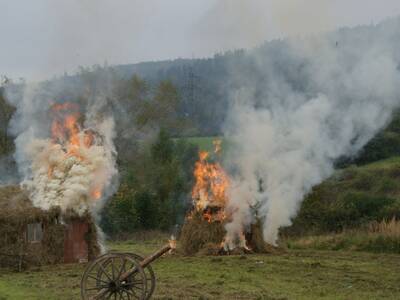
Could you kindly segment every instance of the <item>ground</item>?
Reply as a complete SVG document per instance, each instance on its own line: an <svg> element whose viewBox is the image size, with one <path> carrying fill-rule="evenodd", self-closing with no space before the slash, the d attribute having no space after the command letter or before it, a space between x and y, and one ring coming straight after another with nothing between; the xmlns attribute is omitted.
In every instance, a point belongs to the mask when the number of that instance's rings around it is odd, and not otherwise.
<svg viewBox="0 0 400 300"><path fill-rule="evenodd" d="M259 255L212 257L184 257L177 255L165 256L153 263L158 280L154 299L400 299L400 255L374 254L358 252L301 250L287 250L289 251L278 255ZM34 268L21 273L16 273L0 269L0 300L39 299L79 299L80 285L80 278L85 267L83 263ZM148 254L160 247L164 242L159 239L150 241L109 243L109 249L113 250L135 252L141 254Z"/></svg>

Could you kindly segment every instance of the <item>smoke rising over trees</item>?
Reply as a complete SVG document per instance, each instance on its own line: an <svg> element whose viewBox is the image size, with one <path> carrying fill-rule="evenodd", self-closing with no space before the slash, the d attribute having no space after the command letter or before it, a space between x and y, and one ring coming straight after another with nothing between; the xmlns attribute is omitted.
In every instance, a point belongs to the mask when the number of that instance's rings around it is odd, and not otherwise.
<svg viewBox="0 0 400 300"><path fill-rule="evenodd" d="M157 62L112 67L106 71L101 68L82 70L80 74L61 78L45 83L49 89L55 86L64 86L58 91L60 99L76 99L85 106L90 100L85 92L87 88L100 89L98 78L109 83L110 90L102 110L111 111L116 115L116 143L119 165L122 172L120 192L109 205L110 216L103 217L111 232L127 227L130 222L139 228L150 228L164 212L172 221L163 221L161 227L165 228L177 221L184 210L181 206L190 181L191 154L196 150L187 145L171 145L171 138L194 135L214 135L224 133L234 138L239 150L234 156L246 157L249 152L258 155L251 163L255 168L233 163L233 169L252 182L248 187L254 197L262 202L265 215L272 211L269 203L271 186L275 184L269 181L279 164L288 165L295 169L302 169L311 181L306 183L296 180L296 203L287 212L281 225L287 225L299 207L301 199L313 185L330 174L336 159L355 155L361 147L389 122L392 110L396 107L397 93L393 87L397 85L397 66L399 62L399 19L392 19L377 25L346 28L317 37L289 40L274 40L252 50L238 50L216 55L214 58ZM361 163L398 153L399 129L393 125L387 129L395 135L382 133L368 145L357 161ZM312 160L325 167L312 171L313 164L293 167L289 160L271 159L278 151L282 154L292 150L305 162ZM266 190L264 195L255 195L260 177ZM111 219L120 220L121 225L109 224ZM293 147L285 142L286 138L295 142ZM391 147L375 147L374 143L384 144ZM248 222L251 216L244 216L243 223ZM324 147L319 146L321 136L324 140ZM170 181L168 173L177 175ZM300 154L302 148L307 147L306 153ZM383 106L375 105L377 98ZM10 153L8 143L4 152ZM314 149L325 149L322 154ZM282 173L283 182L288 177Z"/></svg>

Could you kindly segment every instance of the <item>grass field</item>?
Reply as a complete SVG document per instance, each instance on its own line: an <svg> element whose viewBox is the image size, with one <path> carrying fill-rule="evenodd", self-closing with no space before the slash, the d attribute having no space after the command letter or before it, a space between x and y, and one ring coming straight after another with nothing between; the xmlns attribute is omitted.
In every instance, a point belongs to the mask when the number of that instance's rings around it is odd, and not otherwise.
<svg viewBox="0 0 400 300"><path fill-rule="evenodd" d="M212 153L213 152L215 148L214 141L219 140L221 140L222 144L221 143L222 149L221 148L222 154L225 152L228 147L228 143L226 139L220 136L217 136L213 137L192 137L184 138L185 141L189 143L197 146L199 150L210 152ZM179 139L175 139L176 141Z"/></svg>
<svg viewBox="0 0 400 300"><path fill-rule="evenodd" d="M215 137L195 137L185 138L186 141L190 143L194 144L198 146L200 150L211 152L214 150L214 146L213 141L221 139L222 138L217 136Z"/></svg>
<svg viewBox="0 0 400 300"><path fill-rule="evenodd" d="M378 223L375 228L352 229L337 233L294 237L285 242L289 249L285 253L274 255L262 255L207 257L184 257L177 254L163 257L153 264L158 280L154 299L312 299L400 299L400 221L389 221L385 223ZM315 215L315 220L335 220L335 225L342 215L347 216L350 209L344 205L350 200L355 205L366 203L354 201L349 195L360 195L360 200L369 199L370 208L363 205L354 211L373 212L382 211L383 215L391 216L398 211L400 191L397 183L400 176L400 156L359 167L352 167L339 171L331 178L323 183L305 202L305 214L300 213L303 223L299 222L298 227L302 228L310 222L310 216ZM72 264L68 265L44 266L17 273L4 269L0 269L0 300L37 300L48 299L63 300L80 298L80 280L86 264ZM167 240L167 236L148 232L143 236L137 236L132 241L108 243L108 247L110 251L133 252L144 255L149 254L163 245ZM213 138L192 138L191 142L197 144L200 149L211 151ZM383 208L373 206L386 198L394 199L392 203ZM314 227L319 222L311 222ZM379 252L381 253L368 253L363 251Z"/></svg>
<svg viewBox="0 0 400 300"><path fill-rule="evenodd" d="M380 253L385 253L400 254L400 221L393 218L392 220L384 220L380 222L372 222L367 226L361 228L345 230L338 233L328 233L321 235L313 235L297 237L286 240L286 247L293 249L303 249L326 250L343 250L362 251Z"/></svg>
<svg viewBox="0 0 400 300"><path fill-rule="evenodd" d="M400 255L382 255L358 252L303 250L291 250L279 255L259 255L212 257L184 257L177 255L166 256L153 263L158 281L154 299L400 299ZM0 269L0 299L22 299L54 299L58 300L71 299L79 299L80 278L86 265L82 264L71 264L69 265L47 266L33 269L20 273L16 273ZM140 254L149 254L163 244L165 240L160 239L134 242L109 243L109 250L136 252Z"/></svg>

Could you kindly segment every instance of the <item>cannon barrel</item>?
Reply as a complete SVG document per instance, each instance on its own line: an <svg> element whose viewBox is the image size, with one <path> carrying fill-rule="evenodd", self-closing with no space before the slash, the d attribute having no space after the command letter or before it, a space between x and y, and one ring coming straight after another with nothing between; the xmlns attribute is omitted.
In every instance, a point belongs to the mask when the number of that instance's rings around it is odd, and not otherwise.
<svg viewBox="0 0 400 300"><path fill-rule="evenodd" d="M164 254L169 251L173 249L171 245L169 244L167 244L156 252L151 255L147 257L142 261L141 260L140 265L144 268L151 263Z"/></svg>
<svg viewBox="0 0 400 300"><path fill-rule="evenodd" d="M144 260L140 262L140 266L144 269L145 268L151 263L164 254L172 249L173 249L170 244L167 244L156 252L149 256L145 258L144 259ZM137 267L135 267L131 269L122 274L121 275L119 279L121 281L127 280L126 279L137 271Z"/></svg>

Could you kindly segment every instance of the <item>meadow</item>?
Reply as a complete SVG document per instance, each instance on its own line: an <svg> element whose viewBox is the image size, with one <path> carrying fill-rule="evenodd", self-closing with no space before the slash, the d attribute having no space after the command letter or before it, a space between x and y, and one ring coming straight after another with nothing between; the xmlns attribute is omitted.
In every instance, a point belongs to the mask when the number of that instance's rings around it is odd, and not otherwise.
<svg viewBox="0 0 400 300"><path fill-rule="evenodd" d="M333 176L317 187L307 196L293 227L282 232L281 251L274 254L262 254L219 256L184 256L178 253L164 256L152 264L157 276L157 286L153 299L266 299L270 300L297 299L400 299L400 222L395 217L399 215L399 200L400 190L397 183L400 172L400 157L394 157L361 166L353 165L337 171ZM33 267L18 273L8 269L0 269L0 300L51 299L61 300L80 299L80 279L87 264L67 264ZM153 252L167 242L168 235L158 232L143 231L135 234L127 241L108 241L107 246L109 251L134 252L144 256ZM203 138L189 138L190 143L196 144L201 150L213 151L213 136ZM223 150L227 141L223 141Z"/></svg>
<svg viewBox="0 0 400 300"><path fill-rule="evenodd" d="M205 256L185 257L178 254L166 255L152 264L157 276L157 285L154 299L266 299L270 300L297 299L400 299L400 288L398 284L400 277L400 255L390 254L377 254L362 252L314 250L310 249L297 250L289 249L279 254L269 255L221 256ZM81 277L86 264L68 264L32 268L19 273L0 268L0 300L51 299L63 300L70 299L79 299ZM151 238L139 237L123 242L110 242L107 247L113 251L134 252L145 255L149 254L167 242L167 236L150 234Z"/></svg>

